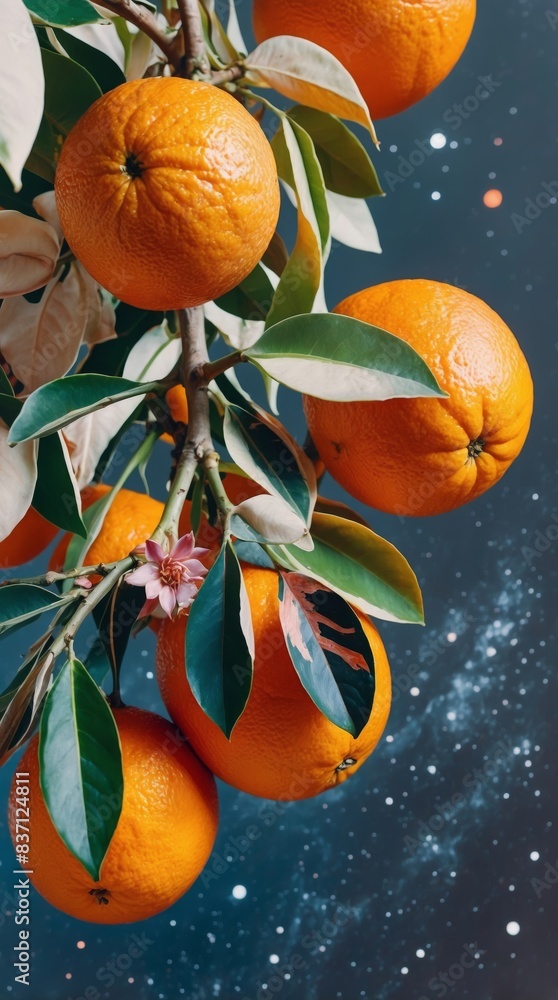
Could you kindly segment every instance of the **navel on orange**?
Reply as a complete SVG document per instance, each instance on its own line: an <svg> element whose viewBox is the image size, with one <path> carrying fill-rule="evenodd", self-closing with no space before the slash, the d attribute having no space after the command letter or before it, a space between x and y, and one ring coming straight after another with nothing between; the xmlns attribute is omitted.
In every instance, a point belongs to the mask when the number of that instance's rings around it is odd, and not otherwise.
<svg viewBox="0 0 558 1000"><path fill-rule="evenodd" d="M144 79L122 84L96 101L71 130L62 148L55 179L56 201L65 238L78 259L101 285L121 300L149 310L166 310L196 306L225 293L246 277L261 258L273 235L279 212L279 191L276 167L269 142L255 119L231 95L212 85L173 77Z"/></svg>
<svg viewBox="0 0 558 1000"><path fill-rule="evenodd" d="M516 339L505 323L487 304L464 290L438 282L419 279L396 281L374 286L348 297L334 310L389 331L409 343L428 364L448 398L399 398L375 402L332 402L305 396L304 408L311 436L330 474L354 497L379 510L404 516L442 514L480 496L500 479L520 452L528 433L533 407L533 387L528 365Z"/></svg>
<svg viewBox="0 0 558 1000"><path fill-rule="evenodd" d="M33 861L32 884L49 902L74 918L104 924L127 923L151 917L174 903L197 878L212 850L218 823L217 794L213 777L187 746L171 724L160 716L134 708L122 708L114 711L122 748L124 780L124 796L119 822L102 865L100 880L96 883L64 844L50 819L40 786L38 756L38 736L32 740L19 764L19 771L28 772L31 808L29 832ZM16 788L14 780L10 797L9 824L15 844ZM98 807L102 823L101 808L112 808L109 802Z"/></svg>

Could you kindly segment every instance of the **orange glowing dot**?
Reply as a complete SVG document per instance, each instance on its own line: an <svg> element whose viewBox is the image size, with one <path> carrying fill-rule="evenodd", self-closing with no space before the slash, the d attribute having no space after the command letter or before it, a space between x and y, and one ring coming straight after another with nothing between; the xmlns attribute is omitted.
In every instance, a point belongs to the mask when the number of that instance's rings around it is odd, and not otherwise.
<svg viewBox="0 0 558 1000"><path fill-rule="evenodd" d="M77 948L80 949L80 950L85 948L86 946L85 942L83 940L79 940L77 943Z"/></svg>
<svg viewBox="0 0 558 1000"><path fill-rule="evenodd" d="M494 139L494 145L499 146L501 146L503 143L503 139L500 137L498 137Z"/></svg>
<svg viewBox="0 0 558 1000"><path fill-rule="evenodd" d="M65 976L66 979L69 980L72 978L72 974L70 973L66 973Z"/></svg>
<svg viewBox="0 0 558 1000"><path fill-rule="evenodd" d="M503 196L501 191L497 189L491 189L486 191L483 197L483 202L486 207L491 208L496 208L501 205L503 200Z"/></svg>

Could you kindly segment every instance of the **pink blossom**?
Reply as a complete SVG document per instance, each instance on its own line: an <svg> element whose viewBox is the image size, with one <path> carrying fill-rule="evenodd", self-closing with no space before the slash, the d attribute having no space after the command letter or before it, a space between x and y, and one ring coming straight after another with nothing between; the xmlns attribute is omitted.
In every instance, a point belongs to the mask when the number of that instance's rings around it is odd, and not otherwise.
<svg viewBox="0 0 558 1000"><path fill-rule="evenodd" d="M87 577L81 576L74 579L74 585L83 589L91 589L93 585Z"/></svg>
<svg viewBox="0 0 558 1000"><path fill-rule="evenodd" d="M145 587L146 600L139 614L139 619L155 613L156 617L159 609L171 619L177 607L179 611L190 606L197 594L198 588L197 583L202 581L208 571L198 559L210 550L195 546L194 533L190 532L180 538L168 554L159 544L150 540L145 543L145 563L130 573L125 579L132 585Z"/></svg>

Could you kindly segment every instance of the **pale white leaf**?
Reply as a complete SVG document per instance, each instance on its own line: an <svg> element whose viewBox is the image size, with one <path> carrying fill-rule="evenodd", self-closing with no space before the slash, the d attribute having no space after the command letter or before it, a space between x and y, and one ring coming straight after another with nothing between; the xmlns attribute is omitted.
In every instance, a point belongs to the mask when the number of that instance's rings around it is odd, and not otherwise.
<svg viewBox="0 0 558 1000"><path fill-rule="evenodd" d="M305 523L286 502L279 497L263 494L245 500L236 507L234 513L241 517L247 524L271 543L288 543L297 541L309 533Z"/></svg>
<svg viewBox="0 0 558 1000"><path fill-rule="evenodd" d="M240 621L243 634L246 641L246 645L251 659L254 660L255 652L255 639L254 635L250 604L246 587L241 572L240 577Z"/></svg>
<svg viewBox="0 0 558 1000"><path fill-rule="evenodd" d="M17 211L0 211L0 297L23 295L44 286L51 279L59 254L59 244L57 233L47 222L33 218Z"/></svg>
<svg viewBox="0 0 558 1000"><path fill-rule="evenodd" d="M31 505L37 477L37 441L30 441L11 447L7 444L8 430L0 421L0 465L2 472L0 479L0 541L7 537L20 521Z"/></svg>
<svg viewBox="0 0 558 1000"><path fill-rule="evenodd" d="M103 289L97 283L79 262L74 265L79 271L83 281L86 298L86 324L82 337L89 347L108 340L113 339L117 336L115 326L116 320L112 297Z"/></svg>
<svg viewBox="0 0 558 1000"><path fill-rule="evenodd" d="M207 319L215 325L228 345L238 350L244 350L256 343L259 338L263 333L265 328L265 321L244 320L222 309L214 302L207 302L204 307L204 312Z"/></svg>
<svg viewBox="0 0 558 1000"><path fill-rule="evenodd" d="M229 12L228 20L226 28L226 33L230 41L238 53L247 53L247 47L240 28L234 0L228 0Z"/></svg>
<svg viewBox="0 0 558 1000"><path fill-rule="evenodd" d="M163 323L147 331L130 351L123 370L123 377L135 381L154 381L165 378L172 370L179 360L181 353L181 339L172 335L166 321ZM136 397L134 408L138 404L140 397Z"/></svg>
<svg viewBox="0 0 558 1000"><path fill-rule="evenodd" d="M246 71L245 82L258 87L271 87L296 102L359 123L367 128L376 144L377 139L367 106L354 80L339 60L325 49L308 40L288 35L271 37L259 45L245 60Z"/></svg>
<svg viewBox="0 0 558 1000"><path fill-rule="evenodd" d="M54 189L43 193L37 196L33 200L33 207L37 213L51 225L56 232L61 245L63 238L63 234L56 204L55 194Z"/></svg>
<svg viewBox="0 0 558 1000"><path fill-rule="evenodd" d="M0 309L0 350L10 365L17 378L23 383L26 393L30 393L40 386L66 374L76 361L88 320L90 305L88 290L82 273L76 265L72 264L67 272L63 269L49 281L38 303L31 303L21 296L5 299Z"/></svg>
<svg viewBox="0 0 558 1000"><path fill-rule="evenodd" d="M383 253L377 230L368 205L365 200L349 197L328 191L326 195L330 218L331 233L332 239L352 248L373 253Z"/></svg>
<svg viewBox="0 0 558 1000"><path fill-rule="evenodd" d="M151 64L163 58L162 52L143 31L135 31L131 30L131 39L130 50L126 70L126 79L130 81L143 78L146 70ZM132 25L128 25L129 30L132 29Z"/></svg>
<svg viewBox="0 0 558 1000"><path fill-rule="evenodd" d="M85 43L102 52L114 61L123 72L125 68L125 54L124 47L113 22L88 24L75 27L65 27L65 31Z"/></svg>
<svg viewBox="0 0 558 1000"><path fill-rule="evenodd" d="M31 151L42 118L44 103L44 77L39 43L29 13L22 0L2 0L2 26L0 33L0 162L4 168L16 191L21 189L22 170Z"/></svg>
<svg viewBox="0 0 558 1000"><path fill-rule="evenodd" d="M115 404L79 418L64 429L64 436L70 444L72 463L80 488L90 482L100 459L112 440L140 404L142 397L138 396ZM180 338L173 338L166 322L147 331L130 352L122 375L132 380L147 381L165 378L175 366L180 356L181 349Z"/></svg>

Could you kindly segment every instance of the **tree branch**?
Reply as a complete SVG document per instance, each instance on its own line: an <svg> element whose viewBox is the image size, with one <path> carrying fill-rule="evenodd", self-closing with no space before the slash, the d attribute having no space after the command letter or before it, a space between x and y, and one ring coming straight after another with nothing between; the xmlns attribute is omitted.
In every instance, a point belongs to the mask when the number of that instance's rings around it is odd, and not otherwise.
<svg viewBox="0 0 558 1000"><path fill-rule="evenodd" d="M203 306L178 311L182 343L182 380L186 390L188 409L188 432L161 520L152 537L154 541L162 542L165 537L172 538L176 536L181 512L198 464L204 462L208 453L215 454L211 437L208 394L207 389L208 381L204 373L209 362L205 336L205 323Z"/></svg>
<svg viewBox="0 0 558 1000"><path fill-rule="evenodd" d="M131 0L102 0L102 6L123 18L143 31L161 50L172 65L177 69L180 65L182 60L181 53L177 52L176 43L177 33L170 35L163 29L152 12L146 8L135 3Z"/></svg>
<svg viewBox="0 0 558 1000"><path fill-rule="evenodd" d="M184 38L184 74L188 79L199 78L206 78L211 81L211 69L207 55L202 29L198 0L177 0L181 21L182 30Z"/></svg>

